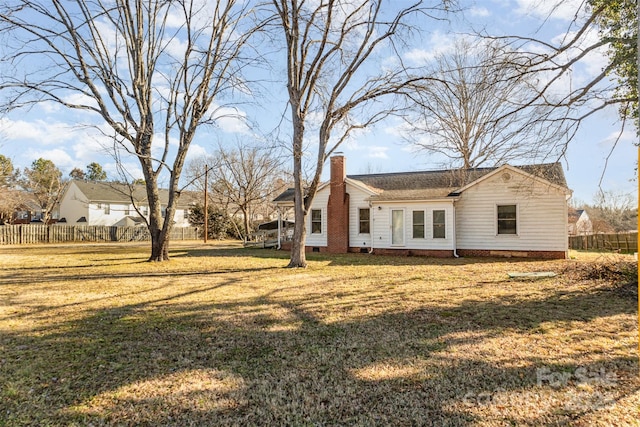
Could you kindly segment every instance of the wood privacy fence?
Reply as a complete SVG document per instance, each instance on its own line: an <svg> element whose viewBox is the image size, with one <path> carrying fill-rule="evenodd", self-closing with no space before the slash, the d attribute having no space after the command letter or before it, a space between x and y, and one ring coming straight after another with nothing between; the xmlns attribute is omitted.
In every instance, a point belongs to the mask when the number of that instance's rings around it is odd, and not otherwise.
<svg viewBox="0 0 640 427"><path fill-rule="evenodd" d="M0 225L0 245L17 244L52 243L77 242L117 242L150 241L150 235L147 227L84 226L76 226L55 224L51 225L37 224L26 224L22 225ZM200 238L200 231L195 227L173 227L170 238L174 240L195 240Z"/></svg>
<svg viewBox="0 0 640 427"><path fill-rule="evenodd" d="M602 234L598 234L582 236L569 236L569 248L579 250L610 251L614 251L624 253L633 253L638 252L638 233Z"/></svg>

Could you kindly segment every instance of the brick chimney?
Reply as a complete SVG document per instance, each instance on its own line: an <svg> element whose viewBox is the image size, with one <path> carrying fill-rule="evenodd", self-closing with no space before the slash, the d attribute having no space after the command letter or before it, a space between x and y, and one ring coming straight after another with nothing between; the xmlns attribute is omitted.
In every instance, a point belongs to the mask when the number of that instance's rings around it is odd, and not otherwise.
<svg viewBox="0 0 640 427"><path fill-rule="evenodd" d="M349 195L346 191L346 184L345 180L346 176L345 159L342 153L337 153L330 158L330 170L331 174L330 187L330 194L327 207L327 251L330 253L347 253L349 246Z"/></svg>

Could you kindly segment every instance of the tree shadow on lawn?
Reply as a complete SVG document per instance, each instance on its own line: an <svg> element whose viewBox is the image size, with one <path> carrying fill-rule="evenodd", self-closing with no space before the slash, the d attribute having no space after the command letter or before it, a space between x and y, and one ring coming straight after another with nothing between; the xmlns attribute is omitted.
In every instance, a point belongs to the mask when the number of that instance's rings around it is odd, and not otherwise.
<svg viewBox="0 0 640 427"><path fill-rule="evenodd" d="M638 361L632 357L595 357L587 348L578 353L586 359L573 365L532 354L492 359L460 349L481 347L494 338L513 332L526 338L548 322L582 322L601 317L635 313L634 303L622 301L605 289L588 292L559 292L540 300L501 300L465 301L454 307L425 306L418 310L390 312L348 320L325 321L314 307L345 304L339 296L304 294L291 297L277 291L233 302L180 302L186 293L158 300L88 312L77 318L28 333L5 333L0 337L2 392L0 409L5 425L53 424L58 425L421 425L455 426L511 422L519 425L566 424L585 414L567 410L562 401L575 387L571 384L558 388L538 383L537 368L547 368L552 373L573 372L580 367L590 372L602 369L627 377L636 373ZM533 405L530 415L513 408L498 409L483 397L514 396L516 405ZM638 381L615 384L616 399L635 392ZM237 284L235 278L214 286L218 288ZM362 295L362 304L367 304L367 295ZM486 347L487 356L495 349ZM547 399L549 408L540 405Z"/></svg>

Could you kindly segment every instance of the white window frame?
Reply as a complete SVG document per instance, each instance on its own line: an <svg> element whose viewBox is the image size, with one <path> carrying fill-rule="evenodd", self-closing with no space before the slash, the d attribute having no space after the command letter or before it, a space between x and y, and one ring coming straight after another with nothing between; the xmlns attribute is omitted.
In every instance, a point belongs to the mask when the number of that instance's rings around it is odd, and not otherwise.
<svg viewBox="0 0 640 427"><path fill-rule="evenodd" d="M432 209L431 216L431 229L432 239L435 239L442 240L447 238L447 210L445 209ZM440 237L436 237L434 232L435 230L435 214L434 214L436 211L443 212L444 216L443 231L444 229L444 236Z"/></svg>
<svg viewBox="0 0 640 427"><path fill-rule="evenodd" d="M424 209L412 209L411 226L411 233L412 239L425 239L426 237L426 210ZM423 231L422 236L416 237L415 234L415 228L414 230L415 224L415 218L414 213L416 212L422 212L422 223Z"/></svg>
<svg viewBox="0 0 640 427"><path fill-rule="evenodd" d="M364 208L358 208L358 234L361 235L370 235L371 233L371 221L372 213L370 208L366 207ZM369 213L369 217L366 221L368 224L369 231L365 233L361 233L361 225L363 221L361 217L361 211L368 211Z"/></svg>
<svg viewBox="0 0 640 427"><path fill-rule="evenodd" d="M324 214L323 209L311 209L309 213L309 234L314 235L322 235L324 232L325 227L324 226L324 219L325 215ZM318 232L314 232L313 230L313 226L314 222L318 222L319 221L314 221L313 216L313 212L317 210L320 214L320 221L319 219L320 227L320 231Z"/></svg>
<svg viewBox="0 0 640 427"><path fill-rule="evenodd" d="M515 237L519 236L520 227L519 206L517 203L496 203L494 213L495 211L495 218L494 222L495 230L495 235L504 238ZM498 220L499 220L498 215L498 209L502 206L515 206L516 215L515 220L515 233L499 233Z"/></svg>

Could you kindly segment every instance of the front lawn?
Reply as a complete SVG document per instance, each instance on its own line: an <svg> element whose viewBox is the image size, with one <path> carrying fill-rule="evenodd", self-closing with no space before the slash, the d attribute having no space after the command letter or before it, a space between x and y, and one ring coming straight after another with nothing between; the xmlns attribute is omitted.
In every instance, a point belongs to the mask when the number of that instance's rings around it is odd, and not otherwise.
<svg viewBox="0 0 640 427"><path fill-rule="evenodd" d="M435 425L440 426L637 425L640 414L640 381L638 377L637 284L629 285L632 258L623 256L557 261L399 258L359 254L335 256L311 255L308 269L285 269L288 254L269 250L236 248L233 244L175 244L170 263L147 263L148 246L114 244L0 247L0 426L52 425L249 426ZM534 280L509 280L507 272L554 271L559 276Z"/></svg>

